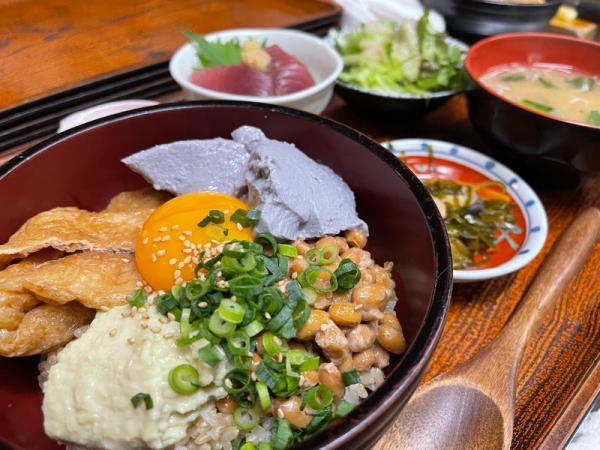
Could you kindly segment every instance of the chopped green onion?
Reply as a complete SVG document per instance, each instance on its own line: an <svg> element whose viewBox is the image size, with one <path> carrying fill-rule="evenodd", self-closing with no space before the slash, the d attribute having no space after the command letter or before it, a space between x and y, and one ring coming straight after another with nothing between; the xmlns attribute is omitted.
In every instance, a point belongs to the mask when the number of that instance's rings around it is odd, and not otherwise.
<svg viewBox="0 0 600 450"><path fill-rule="evenodd" d="M258 320L254 320L242 328L240 329L245 332L249 335L249 336L254 337L264 329L264 327L263 323Z"/></svg>
<svg viewBox="0 0 600 450"><path fill-rule="evenodd" d="M278 250L278 244L274 236L268 233L260 233L254 238L254 242L263 245L266 243L270 249L269 256L273 257L277 254ZM263 251L264 255L269 253Z"/></svg>
<svg viewBox="0 0 600 450"><path fill-rule="evenodd" d="M204 218L199 222L198 222L197 226L203 228L207 226L211 221L209 216L207 216Z"/></svg>
<svg viewBox="0 0 600 450"><path fill-rule="evenodd" d="M218 313L223 320L230 322L234 324L238 324L242 322L245 316L246 310L244 306L231 299L223 299L220 304L218 308Z"/></svg>
<svg viewBox="0 0 600 450"><path fill-rule="evenodd" d="M128 302L130 306L139 308L143 307L146 301L147 297L147 295L144 290L140 289L138 289L135 291L130 295L126 297L127 301Z"/></svg>
<svg viewBox="0 0 600 450"><path fill-rule="evenodd" d="M258 445L258 450L274 450L270 443L264 442L259 442Z"/></svg>
<svg viewBox="0 0 600 450"><path fill-rule="evenodd" d="M164 315L172 311L180 305L173 296L171 292L167 292L164 294L159 296L155 299L155 303L159 311Z"/></svg>
<svg viewBox="0 0 600 450"><path fill-rule="evenodd" d="M314 290L308 287L304 288L303 286L302 290L302 294L306 301L309 305L313 305L316 302L318 295ZM338 290L339 288L339 279L338 281Z"/></svg>
<svg viewBox="0 0 600 450"><path fill-rule="evenodd" d="M198 350L198 354L201 359L208 365L213 366L220 362L224 361L226 359L226 355L220 345L214 345L208 344Z"/></svg>
<svg viewBox="0 0 600 450"><path fill-rule="evenodd" d="M219 343L221 338L213 333L210 329L210 318L205 318L199 321L198 326L199 334L205 339L214 345Z"/></svg>
<svg viewBox="0 0 600 450"><path fill-rule="evenodd" d="M214 240L220 243L224 241L228 234L229 230L221 225L213 223L211 223L205 227L205 234L210 240Z"/></svg>
<svg viewBox="0 0 600 450"><path fill-rule="evenodd" d="M520 103L523 105L539 111L541 112L548 113L552 111L553 109L552 107L539 103L529 100L523 99Z"/></svg>
<svg viewBox="0 0 600 450"><path fill-rule="evenodd" d="M252 381L250 374L248 370L242 369L237 368L232 370L225 375L223 386L226 391L231 394L238 394L248 390L248 388Z"/></svg>
<svg viewBox="0 0 600 450"><path fill-rule="evenodd" d="M351 369L353 370L346 371L341 374L344 385L347 386L360 383L360 378L357 371L355 369Z"/></svg>
<svg viewBox="0 0 600 450"><path fill-rule="evenodd" d="M587 118L587 123L591 125L600 126L600 111L596 110L592 110L589 114Z"/></svg>
<svg viewBox="0 0 600 450"><path fill-rule="evenodd" d="M325 293L334 292L338 287L338 282L336 276L327 268L319 266L311 266L304 270L298 277L298 281L302 287L309 287L320 293ZM320 276L325 273L325 277Z"/></svg>
<svg viewBox="0 0 600 450"><path fill-rule="evenodd" d="M359 268L354 262L347 258L341 260L338 267L334 272L338 285L338 291L346 292L355 287L361 278L361 273Z"/></svg>
<svg viewBox="0 0 600 450"><path fill-rule="evenodd" d="M250 431L258 425L259 421L259 416L257 412L254 408L245 408L240 406L235 409L233 416L233 420L235 425L241 430L246 431Z"/></svg>
<svg viewBox="0 0 600 450"><path fill-rule="evenodd" d="M229 350L235 355L247 355L249 351L250 345L251 340L247 333L240 330L237 330L228 338L227 343Z"/></svg>
<svg viewBox="0 0 600 450"><path fill-rule="evenodd" d="M274 450L283 450L290 446L293 436L292 430L290 424L286 419L276 418L276 428L272 435L271 444Z"/></svg>
<svg viewBox="0 0 600 450"><path fill-rule="evenodd" d="M320 363L320 358L317 356L306 361L301 364L300 365L298 371L300 372L313 371L317 370Z"/></svg>
<svg viewBox="0 0 600 450"><path fill-rule="evenodd" d="M276 355L279 353L287 351L289 347L286 342L277 337L271 332L267 330L262 336L262 341L265 351L270 355Z"/></svg>
<svg viewBox="0 0 600 450"><path fill-rule="evenodd" d="M346 400L341 400L336 406L335 418L340 418L345 416L352 411L356 405L355 405L351 403Z"/></svg>
<svg viewBox="0 0 600 450"><path fill-rule="evenodd" d="M264 288L260 280L248 275L242 275L229 280L229 289L232 295L234 295L237 297L254 297L260 295Z"/></svg>
<svg viewBox="0 0 600 450"><path fill-rule="evenodd" d="M510 74L512 75L508 75L502 78L502 81L508 82L512 82L521 81L525 79L525 75L523 74Z"/></svg>
<svg viewBox="0 0 600 450"><path fill-rule="evenodd" d="M279 254L287 257L295 258L299 255L298 254L297 248L292 245L279 243L277 246L278 248L278 252Z"/></svg>
<svg viewBox="0 0 600 450"><path fill-rule="evenodd" d="M142 393L140 392L131 398L131 402L133 405L135 409L141 401L143 401L147 410L152 409L153 407L153 401L149 393Z"/></svg>
<svg viewBox="0 0 600 450"><path fill-rule="evenodd" d="M549 88L556 88L557 86L553 83L545 79L545 78L540 77L539 76L538 81L546 87Z"/></svg>
<svg viewBox="0 0 600 450"><path fill-rule="evenodd" d="M325 408L312 415L313 417L308 425L305 429L305 433L308 435L315 433L323 429L331 422L333 415L332 409L330 405L330 407Z"/></svg>
<svg viewBox="0 0 600 450"><path fill-rule="evenodd" d="M297 305L293 312L292 317L292 323L295 328L299 328L305 324L308 320L311 314L311 310L306 300L301 300Z"/></svg>
<svg viewBox="0 0 600 450"><path fill-rule="evenodd" d="M254 209L246 210L242 209L238 209L231 215L230 220L235 223L239 223L243 228L248 228L255 225L259 220L261 215L259 210L252 210Z"/></svg>
<svg viewBox="0 0 600 450"><path fill-rule="evenodd" d="M209 217L211 222L217 224L219 224L224 223L225 219L224 213L222 211L216 210L210 210L208 216Z"/></svg>
<svg viewBox="0 0 600 450"><path fill-rule="evenodd" d="M305 350L299 349L292 349L287 352L287 359L291 365L295 366L299 366L305 362L313 358L313 355Z"/></svg>
<svg viewBox="0 0 600 450"><path fill-rule="evenodd" d="M328 387L323 384L318 384L318 385L308 390L306 394L306 401L308 406L314 410L320 410L327 407L331 405L333 401L333 395L331 391Z"/></svg>
<svg viewBox="0 0 600 450"><path fill-rule="evenodd" d="M180 324L180 336L177 340L177 343L180 344L188 340L190 336L190 332L191 328L190 324L191 308L183 308L181 313Z"/></svg>
<svg viewBox="0 0 600 450"><path fill-rule="evenodd" d="M239 450L256 450L256 449L255 445L251 442L245 442L240 448Z"/></svg>
<svg viewBox="0 0 600 450"><path fill-rule="evenodd" d="M267 385L261 381L257 381L255 384L261 407L265 412L269 409L271 405L271 401L270 396Z"/></svg>
<svg viewBox="0 0 600 450"><path fill-rule="evenodd" d="M210 316L208 324L208 328L215 336L223 338L228 337L232 335L236 328L236 324L232 322L224 320L219 313L218 309Z"/></svg>
<svg viewBox="0 0 600 450"><path fill-rule="evenodd" d="M196 392L199 388L199 374L197 369L189 364L182 364L171 369L168 376L168 381L171 388L176 392L180 394L190 394Z"/></svg>

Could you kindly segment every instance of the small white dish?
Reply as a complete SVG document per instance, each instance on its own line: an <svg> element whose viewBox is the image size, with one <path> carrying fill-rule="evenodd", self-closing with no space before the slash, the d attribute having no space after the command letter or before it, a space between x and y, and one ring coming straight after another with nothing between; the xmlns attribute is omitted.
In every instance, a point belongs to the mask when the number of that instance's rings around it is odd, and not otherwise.
<svg viewBox="0 0 600 450"><path fill-rule="evenodd" d="M57 132L61 132L90 121L126 111L149 106L157 105L159 103L151 100L131 99L104 103L72 113L61 120Z"/></svg>
<svg viewBox="0 0 600 450"><path fill-rule="evenodd" d="M242 43L248 39L252 38L267 45L277 44L283 50L296 58L305 65L315 81L315 85L294 93L278 96L271 96L261 97L230 94L201 87L189 81L190 75L199 65L195 46L190 42L179 48L170 60L169 69L171 75L180 86L188 100L231 100L266 103L294 108L319 115L327 106L332 96L335 83L343 68L343 62L339 54L322 39L306 32L289 29L233 29L216 32L204 35L207 40L226 42L236 38Z"/></svg>
<svg viewBox="0 0 600 450"><path fill-rule="evenodd" d="M497 244L503 246L498 258L495 262L493 257L490 265L464 270L454 270L454 282L467 282L480 281L506 275L522 268L537 256L545 244L548 232L547 216L542 202L530 186L519 176L507 167L488 156L474 150L453 143L435 140L421 139L403 139L381 143L407 164L418 177L425 179L431 177L430 147L434 158L435 175L439 178L465 182L488 179L502 182L506 186L506 191L518 206L521 213L518 217L522 223L507 235L500 235Z"/></svg>

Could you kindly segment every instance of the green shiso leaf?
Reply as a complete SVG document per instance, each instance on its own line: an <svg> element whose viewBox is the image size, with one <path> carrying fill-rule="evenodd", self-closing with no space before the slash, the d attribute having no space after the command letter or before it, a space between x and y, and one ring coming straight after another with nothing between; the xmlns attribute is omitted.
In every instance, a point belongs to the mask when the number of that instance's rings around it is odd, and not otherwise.
<svg viewBox="0 0 600 450"><path fill-rule="evenodd" d="M196 49L198 58L202 68L206 68L218 66L233 66L241 63L241 58L242 46L237 38L225 42L215 41L208 41L203 36L184 30L183 34L190 38Z"/></svg>

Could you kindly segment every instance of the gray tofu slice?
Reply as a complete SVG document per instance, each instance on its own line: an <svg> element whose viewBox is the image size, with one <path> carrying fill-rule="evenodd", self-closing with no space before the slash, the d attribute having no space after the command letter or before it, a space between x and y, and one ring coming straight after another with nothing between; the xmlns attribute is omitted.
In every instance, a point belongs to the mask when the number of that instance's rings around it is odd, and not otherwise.
<svg viewBox="0 0 600 450"><path fill-rule="evenodd" d="M252 127L244 126L231 133L235 141L245 144L250 155L248 171L245 176L248 187L248 202L252 208L261 209L261 219L254 229L255 233L268 232L281 239L311 238L337 234L346 230L359 229L368 234L368 226L357 216L354 194L341 177L328 167L314 161L293 145L288 143L267 139L261 131Z"/></svg>
<svg viewBox="0 0 600 450"><path fill-rule="evenodd" d="M246 184L245 179L249 156L244 145L231 140L219 138L204 140L188 140L159 145L133 154L122 160L128 167L142 175L157 190L164 190L176 195L201 191L214 191L236 196L242 195L245 191Z"/></svg>

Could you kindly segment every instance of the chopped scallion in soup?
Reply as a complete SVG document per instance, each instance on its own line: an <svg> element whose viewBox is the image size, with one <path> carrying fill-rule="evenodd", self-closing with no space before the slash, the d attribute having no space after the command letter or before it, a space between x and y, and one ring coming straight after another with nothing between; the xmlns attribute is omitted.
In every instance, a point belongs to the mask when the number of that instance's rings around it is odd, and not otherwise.
<svg viewBox="0 0 600 450"><path fill-rule="evenodd" d="M514 66L509 68L492 71L482 77L482 81L501 95L524 106L544 113L571 120L600 126L600 83L597 77L552 67L544 66Z"/></svg>

